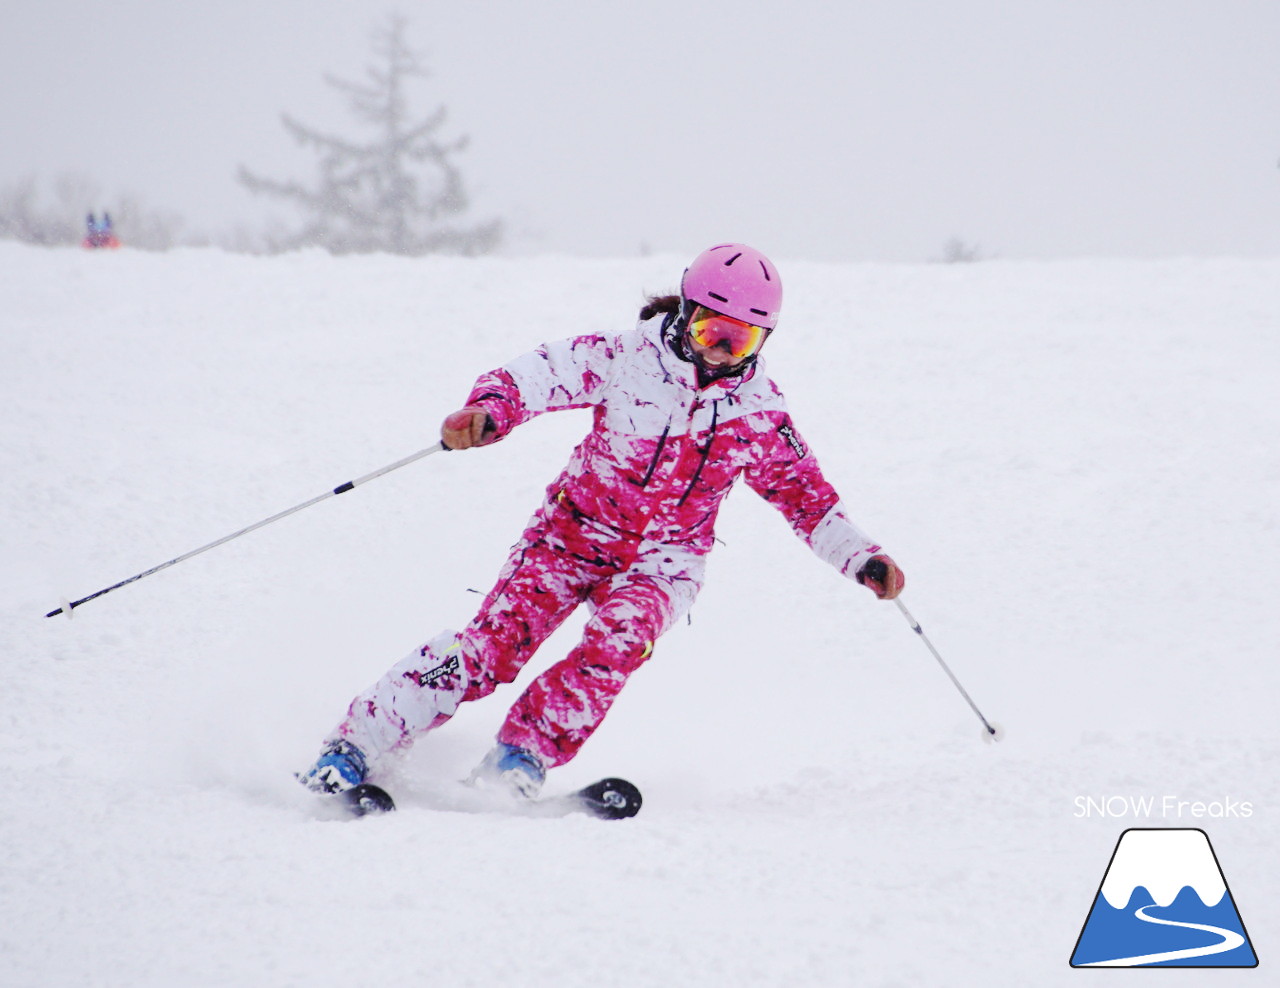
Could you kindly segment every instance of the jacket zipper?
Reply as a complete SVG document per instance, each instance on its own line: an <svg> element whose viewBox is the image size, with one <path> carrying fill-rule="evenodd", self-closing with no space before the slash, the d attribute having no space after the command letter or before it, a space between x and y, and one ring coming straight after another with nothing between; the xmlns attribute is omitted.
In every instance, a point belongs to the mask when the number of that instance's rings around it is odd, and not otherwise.
<svg viewBox="0 0 1280 988"><path fill-rule="evenodd" d="M663 449L671 428L670 420L660 436L657 444L653 458L643 478L639 481L631 481L641 488L646 487L651 479L658 465Z"/></svg>
<svg viewBox="0 0 1280 988"><path fill-rule="evenodd" d="M686 489L677 502L677 507L683 505L692 492L708 459L710 450L715 438L718 415L718 400L712 402L712 417L709 436L705 445L700 451L701 456L693 475Z"/></svg>

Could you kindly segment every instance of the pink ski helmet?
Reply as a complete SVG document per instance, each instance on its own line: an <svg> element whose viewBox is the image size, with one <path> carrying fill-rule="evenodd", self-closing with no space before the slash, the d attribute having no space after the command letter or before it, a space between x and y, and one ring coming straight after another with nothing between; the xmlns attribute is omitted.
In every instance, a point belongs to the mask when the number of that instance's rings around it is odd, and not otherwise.
<svg viewBox="0 0 1280 988"><path fill-rule="evenodd" d="M696 302L724 315L770 329L776 325L782 298L781 280L774 265L760 252L744 244L731 243L714 246L700 253L685 271L681 282L681 294L685 300Z"/></svg>

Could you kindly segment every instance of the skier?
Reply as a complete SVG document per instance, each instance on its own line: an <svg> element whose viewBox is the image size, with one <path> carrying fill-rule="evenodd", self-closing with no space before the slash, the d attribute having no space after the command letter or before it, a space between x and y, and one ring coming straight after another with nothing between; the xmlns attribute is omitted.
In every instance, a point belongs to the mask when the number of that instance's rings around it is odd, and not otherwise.
<svg viewBox="0 0 1280 988"><path fill-rule="evenodd" d="M478 379L463 408L445 417L441 442L452 450L490 445L544 411L592 407L594 425L548 491L473 620L463 632L444 631L396 665L354 701L301 781L317 793L339 793L362 783L374 762L448 720L462 702L477 699L514 680L544 640L583 602L592 612L577 647L533 681L512 707L471 782L529 799L538 795L548 769L569 762L599 725L630 675L651 656L656 640L690 609L701 586L719 505L739 476L780 511L816 554L884 599L895 598L905 583L900 569L852 521L789 417L782 394L766 373L758 353L777 323L783 289L776 269L764 255L743 244L722 244L702 252L683 273L680 295L649 297L635 330L551 342Z"/></svg>
<svg viewBox="0 0 1280 988"><path fill-rule="evenodd" d="M120 242L114 233L110 213L104 213L101 223L97 221L95 216L91 211L86 218L86 235L82 242L82 246L87 249L98 249L105 248L114 249L120 247Z"/></svg>

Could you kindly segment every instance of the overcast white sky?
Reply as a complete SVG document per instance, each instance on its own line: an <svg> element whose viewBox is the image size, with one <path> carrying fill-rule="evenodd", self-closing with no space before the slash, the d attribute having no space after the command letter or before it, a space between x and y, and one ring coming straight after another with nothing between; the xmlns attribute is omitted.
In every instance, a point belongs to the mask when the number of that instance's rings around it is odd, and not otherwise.
<svg viewBox="0 0 1280 988"><path fill-rule="evenodd" d="M292 143L278 123L282 110L320 128L356 133L341 95L322 81L324 72L356 78L369 60L368 34L381 13L397 8L411 19L410 39L436 73L416 94L422 116L443 101L451 113L448 136L469 134L472 144L460 160L480 217L499 215L510 221L512 252L629 255L646 248L690 254L719 239L744 239L781 258L924 261L954 235L1001 257L1280 255L1280 0L708 0L638 0L619 4L540 0L401 1L393 6L332 0L230 0L193 6L165 0L5 0L0 26L0 187L26 176L78 171L186 217L191 227L212 232L283 210L234 183L239 163L274 177L308 177L315 161Z"/></svg>

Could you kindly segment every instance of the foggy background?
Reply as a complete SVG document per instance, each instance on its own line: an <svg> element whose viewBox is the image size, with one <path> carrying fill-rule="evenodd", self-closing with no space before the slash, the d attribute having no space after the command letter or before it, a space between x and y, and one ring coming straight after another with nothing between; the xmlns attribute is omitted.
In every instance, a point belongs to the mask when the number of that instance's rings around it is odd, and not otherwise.
<svg viewBox="0 0 1280 988"><path fill-rule="evenodd" d="M310 179L317 162L280 127L282 111L322 131L357 136L360 128L323 74L358 80L371 60L369 34L394 9L409 19L408 41L434 74L410 92L410 111L421 118L443 103L450 113L442 135L471 138L457 161L472 199L469 219L505 221L503 252L626 256L655 250L691 255L713 241L738 238L787 259L914 261L937 259L952 237L986 257L1273 255L1280 251L1280 8L1276 0L1119 0L791 2L779 5L655 0L626 5L492 0L448 4L402 1L393 7L324 0L178 5L151 0L42 0L39 4L6 2L0 41L0 185L78 172L100 185L103 209L124 193L185 220L185 232L215 238L292 217L284 205L251 195L234 180L240 165L272 177Z"/></svg>

